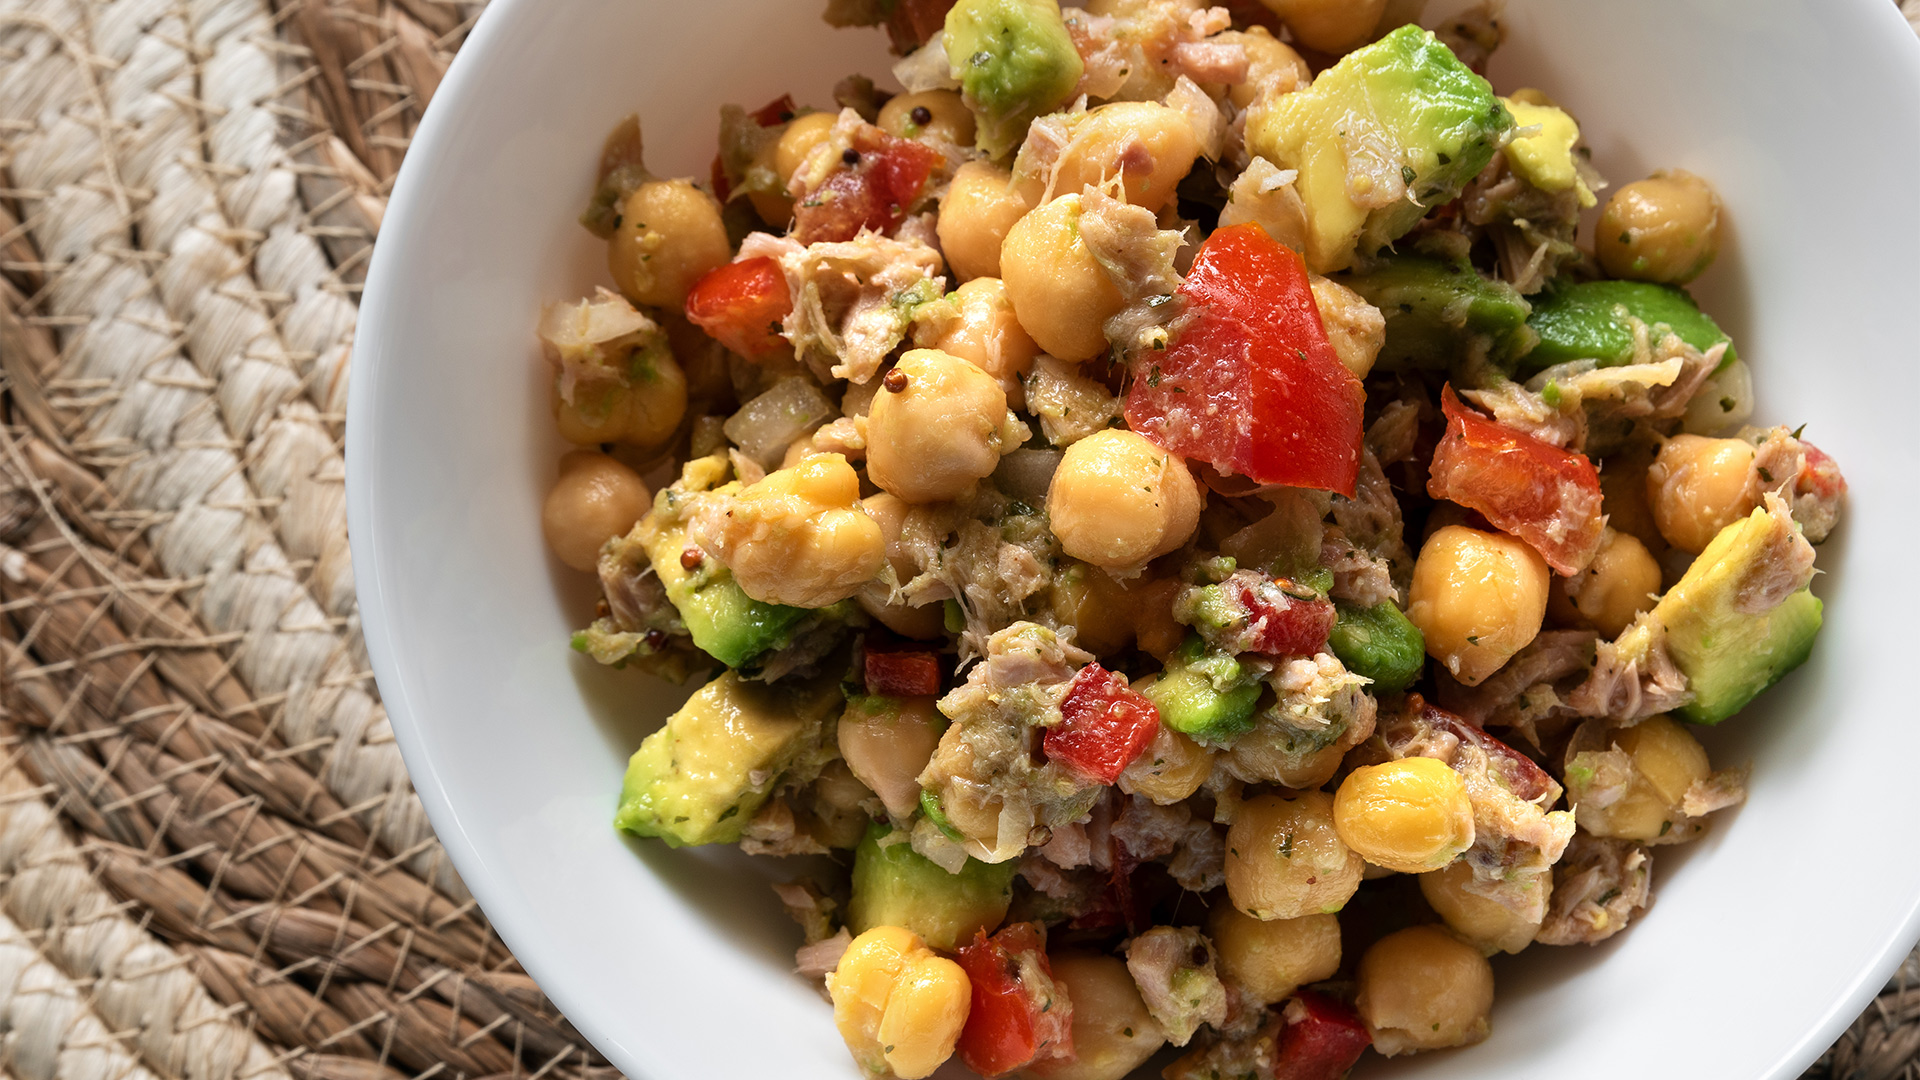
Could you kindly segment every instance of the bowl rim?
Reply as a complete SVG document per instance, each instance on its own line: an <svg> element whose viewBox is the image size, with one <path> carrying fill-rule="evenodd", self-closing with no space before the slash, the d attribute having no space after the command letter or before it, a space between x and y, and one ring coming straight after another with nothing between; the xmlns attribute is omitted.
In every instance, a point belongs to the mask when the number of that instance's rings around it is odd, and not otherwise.
<svg viewBox="0 0 1920 1080"><path fill-rule="evenodd" d="M565 962L521 949L528 937L518 919L505 916L514 905L498 903L508 885L466 828L416 724L408 680L396 660L378 548L373 540L374 494L366 469L353 464L377 459L374 416L382 404L378 394L379 342L404 314L389 302L386 285L414 227L415 207L429 199L420 162L433 160L454 137L456 105L512 45L514 25L539 16L541 0L491 0L459 49L414 134L392 190L362 292L352 356L345 435L347 519L358 606L368 656L394 736L431 825L459 875L504 944L579 1032L626 1074L647 1080L666 1080L662 1064L642 1046L622 1040L599 1023L598 1011L563 978L549 979ZM1903 918L1847 988L1760 1080L1794 1080L1838 1039L1881 990L1920 937L1920 896L1915 896ZM1886 25L1882 32L1906 38L1893 52L1910 85L1920 86L1920 37L1888 0L1826 0L1832 4L1850 4Z"/></svg>

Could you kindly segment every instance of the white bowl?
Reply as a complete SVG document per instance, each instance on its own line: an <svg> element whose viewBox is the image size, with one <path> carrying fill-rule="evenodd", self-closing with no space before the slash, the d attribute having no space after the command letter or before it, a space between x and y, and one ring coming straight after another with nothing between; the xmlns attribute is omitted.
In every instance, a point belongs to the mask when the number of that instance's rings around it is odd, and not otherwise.
<svg viewBox="0 0 1920 1080"><path fill-rule="evenodd" d="M544 553L536 516L559 452L532 330L542 302L578 296L603 279L602 246L577 226L603 135L628 111L641 111L650 166L662 173L705 176L722 102L754 106L783 92L821 103L843 73L886 74L881 34L824 27L820 0L704 0L700 3L495 0L449 73L411 149L383 229L363 306L348 426L350 521L366 635L379 686L422 799L455 864L508 945L566 1014L616 1065L637 1078L856 1076L821 997L789 972L798 935L764 884L788 873L778 861L622 839L610 824L625 758L682 692L638 676L598 669L568 649L568 632L588 620L593 589ZM1658 849L1655 906L1631 931L1596 949L1539 947L1499 963L1492 1039L1477 1048L1363 1067L1364 1076L1617 1078L1624 1071L1708 1080L1793 1077L1842 1031L1920 932L1920 755L1912 677L1920 667L1920 576L1913 572L1920 379L1912 342L1920 289L1920 53L1888 0L1511 0L1511 37L1493 63L1498 87L1541 86L1579 116L1602 171L1620 183L1672 164L1709 176L1726 201L1732 237L1699 293L1754 366L1765 421L1798 423L1843 466L1854 492L1845 525L1821 553L1828 621L1809 665L1707 740L1717 763L1754 762L1750 802L1689 850Z"/></svg>

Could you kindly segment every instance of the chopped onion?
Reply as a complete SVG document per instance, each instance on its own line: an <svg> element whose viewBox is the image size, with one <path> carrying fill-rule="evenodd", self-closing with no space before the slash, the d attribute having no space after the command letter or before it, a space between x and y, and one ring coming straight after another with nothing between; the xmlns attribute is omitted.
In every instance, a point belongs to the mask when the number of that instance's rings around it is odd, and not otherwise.
<svg viewBox="0 0 1920 1080"><path fill-rule="evenodd" d="M1044 503L1052 478L1063 457L1063 451L1048 449L1017 449L1003 457L993 475L993 480L1003 493L1037 508Z"/></svg>
<svg viewBox="0 0 1920 1080"><path fill-rule="evenodd" d="M935 89L958 89L961 84L953 77L944 44L944 35L935 35L928 43L894 64L891 72L907 91L916 93Z"/></svg>
<svg viewBox="0 0 1920 1080"><path fill-rule="evenodd" d="M835 415L836 410L817 386L806 378L794 376L779 380L771 389L749 401L725 423L723 431L743 453L770 469L776 466L791 443Z"/></svg>

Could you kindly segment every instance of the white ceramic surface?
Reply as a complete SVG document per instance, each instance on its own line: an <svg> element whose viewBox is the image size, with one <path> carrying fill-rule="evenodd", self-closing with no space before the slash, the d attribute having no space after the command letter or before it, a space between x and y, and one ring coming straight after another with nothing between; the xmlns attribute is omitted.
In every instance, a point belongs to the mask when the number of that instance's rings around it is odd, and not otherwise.
<svg viewBox="0 0 1920 1080"><path fill-rule="evenodd" d="M626 755L678 698L666 685L596 668L568 651L567 636L591 611L590 585L543 554L536 513L559 452L531 331L541 302L577 296L602 278L601 246L576 226L602 136L627 111L643 113L649 164L661 173L705 175L721 102L755 105L786 91L818 103L845 71L885 75L881 35L822 26L818 0L495 0L443 84L407 159L373 262L354 365L348 437L350 519L366 634L379 685L420 794L452 858L502 936L560 1007L616 1064L636 1078L856 1076L821 998L788 973L797 934L764 884L784 876L778 862L622 840L609 824ZM1500 962L1493 1038L1477 1049L1364 1067L1364 1076L1615 1079L1624 1072L1701 1080L1786 1080L1814 1058L1864 1004L1920 929L1920 767L1913 691L1920 581L1910 568L1916 516L1920 201L1920 55L1888 0L1510 0L1512 37L1493 65L1501 89L1538 84L1578 114L1604 173L1620 182L1668 164L1710 176L1727 203L1732 240L1699 293L1755 366L1762 419L1798 423L1842 464L1854 491L1847 522L1821 553L1828 621L1810 665L1707 741L1719 764L1753 761L1752 801L1690 850L1658 849L1655 908L1627 934L1595 950L1543 948Z"/></svg>

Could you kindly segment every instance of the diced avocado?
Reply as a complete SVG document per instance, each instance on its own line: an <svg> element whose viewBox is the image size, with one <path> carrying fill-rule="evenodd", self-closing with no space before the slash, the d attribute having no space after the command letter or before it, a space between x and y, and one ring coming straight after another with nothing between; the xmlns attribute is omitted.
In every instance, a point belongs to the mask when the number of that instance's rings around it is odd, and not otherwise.
<svg viewBox="0 0 1920 1080"><path fill-rule="evenodd" d="M1264 684L1250 675L1235 657L1208 650L1200 637L1191 635L1170 659L1164 671L1142 693L1155 704L1164 725L1207 743L1229 742L1250 730L1254 723L1254 712Z"/></svg>
<svg viewBox="0 0 1920 1080"><path fill-rule="evenodd" d="M1504 365L1530 351L1536 336L1526 323L1532 306L1511 284L1482 276L1467 262L1449 262L1417 255L1388 255L1362 273L1349 274L1343 281L1381 311L1385 319L1385 342L1376 362L1381 369L1422 368L1444 369L1468 355L1476 344L1484 343L1488 360Z"/></svg>
<svg viewBox="0 0 1920 1080"><path fill-rule="evenodd" d="M795 633L817 613L804 609L763 603L745 595L726 567L706 557L690 570L681 561L689 545L684 525L658 506L635 528L667 596L678 610L695 645L730 668L743 667L764 653L790 644ZM663 504L679 492L661 492Z"/></svg>
<svg viewBox="0 0 1920 1080"><path fill-rule="evenodd" d="M1329 637L1329 648L1349 671L1372 680L1374 693L1395 693L1403 690L1419 676L1425 661L1424 637L1391 600L1369 607L1363 607L1337 601L1338 622Z"/></svg>
<svg viewBox="0 0 1920 1080"><path fill-rule="evenodd" d="M1307 263L1315 272L1328 273L1351 265L1357 251L1370 256L1409 231L1431 208L1451 200L1490 162L1500 137L1513 126L1512 116L1486 83L1429 32L1408 24L1345 56L1303 91L1273 96L1250 112L1246 132L1248 150L1286 169L1299 170L1296 186L1308 217Z"/></svg>
<svg viewBox="0 0 1920 1080"><path fill-rule="evenodd" d="M1729 343L1721 365L1730 364L1737 356L1728 336L1682 289L1655 283L1608 280L1553 287L1535 301L1528 323L1540 340L1520 364L1528 372L1567 362L1591 358L1604 368L1630 363L1634 352L1633 318L1652 326L1664 325L1687 344L1704 353L1719 343Z"/></svg>
<svg viewBox="0 0 1920 1080"><path fill-rule="evenodd" d="M1019 147L1032 120L1067 103L1085 68L1064 22L1057 0L959 0L946 15L944 44L952 77L961 82L964 100L976 117L976 145L994 158L1000 157Z"/></svg>
<svg viewBox="0 0 1920 1080"><path fill-rule="evenodd" d="M1580 135L1576 122L1564 110L1538 99L1537 92L1522 91L1513 98L1502 98L1519 128L1538 127L1538 133L1512 139L1503 151L1513 173L1540 190L1554 192L1576 189L1580 207L1585 208L1596 204L1595 197L1575 168L1573 154Z"/></svg>
<svg viewBox="0 0 1920 1080"><path fill-rule="evenodd" d="M916 933L933 948L950 951L973 939L977 929L992 932L1005 919L1011 900L1016 862L989 864L969 857L959 873L951 873L914 851L902 832L898 842L883 846L878 842L893 830L875 822L856 850L848 915L849 929L857 935L877 925L901 926Z"/></svg>
<svg viewBox="0 0 1920 1080"><path fill-rule="evenodd" d="M647 737L629 760L615 826L642 836L659 837L674 847L738 841L744 826L765 802L783 772L793 761L818 748L843 699L835 674L774 683L749 682L730 670L700 689L660 729Z"/></svg>
<svg viewBox="0 0 1920 1080"><path fill-rule="evenodd" d="M1675 664L1686 675L1693 699L1676 711L1684 719L1710 725L1727 718L1808 658L1822 619L1822 602L1803 587L1768 611L1751 611L1752 578L1768 573L1763 564L1779 552L1779 530L1793 527L1762 507L1748 517L1723 528L1654 608L1653 618L1666 629L1666 645Z"/></svg>

